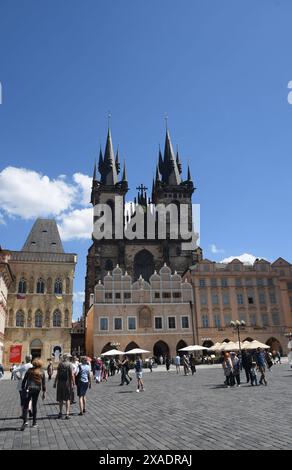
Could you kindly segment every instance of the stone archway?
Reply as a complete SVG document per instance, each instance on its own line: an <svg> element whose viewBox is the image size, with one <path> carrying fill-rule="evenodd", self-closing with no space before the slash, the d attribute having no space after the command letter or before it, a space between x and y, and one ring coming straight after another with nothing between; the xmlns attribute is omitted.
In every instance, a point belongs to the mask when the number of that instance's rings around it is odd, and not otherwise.
<svg viewBox="0 0 292 470"><path fill-rule="evenodd" d="M148 250L144 249L136 253L136 254L134 258L134 280L137 280L140 276L140 275L148 282L150 277L154 272L155 268L153 255Z"/></svg>
<svg viewBox="0 0 292 470"><path fill-rule="evenodd" d="M131 342L126 346L125 351L126 352L136 348L139 348L139 346L133 341Z"/></svg>
<svg viewBox="0 0 292 470"><path fill-rule="evenodd" d="M271 353L273 351L279 351L282 357L283 353L283 350L280 342L274 337L270 337L266 342L267 345L270 346Z"/></svg>
<svg viewBox="0 0 292 470"><path fill-rule="evenodd" d="M110 342L108 342L102 349L101 354L105 353L106 352L112 350L110 349L114 349Z"/></svg>
<svg viewBox="0 0 292 470"><path fill-rule="evenodd" d="M246 338L241 342L248 341L250 342L254 340L253 338L249 337Z"/></svg>
<svg viewBox="0 0 292 470"><path fill-rule="evenodd" d="M177 343L176 350L176 351L178 355L182 355L185 353L182 351L178 351L181 349L185 347L187 347L187 343L183 340L181 340Z"/></svg>
<svg viewBox="0 0 292 470"><path fill-rule="evenodd" d="M163 361L164 362L165 362L165 358L168 354L169 356L169 346L164 341L160 340L156 342L153 347L153 354L156 359L157 362L160 363L159 359L162 355Z"/></svg>
<svg viewBox="0 0 292 470"><path fill-rule="evenodd" d="M43 344L42 344L41 340L37 339L35 339L31 341L30 348L30 353L32 356L32 360L36 358L40 358L42 355Z"/></svg>
<svg viewBox="0 0 292 470"><path fill-rule="evenodd" d="M205 347L209 348L213 346L215 344L210 340L205 340L202 345L204 347ZM203 353L205 352L207 351L203 351Z"/></svg>

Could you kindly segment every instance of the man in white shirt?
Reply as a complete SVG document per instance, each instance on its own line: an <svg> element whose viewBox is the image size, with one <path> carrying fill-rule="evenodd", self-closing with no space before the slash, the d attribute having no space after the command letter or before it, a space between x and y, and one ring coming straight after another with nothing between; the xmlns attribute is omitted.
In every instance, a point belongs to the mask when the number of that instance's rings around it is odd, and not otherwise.
<svg viewBox="0 0 292 470"><path fill-rule="evenodd" d="M16 367L13 373L15 378L17 381L17 389L19 393L20 397L21 411L21 417L22 419L23 411L23 405L24 405L22 397L22 382L27 370L33 367L31 361L32 361L32 357L33 356L29 355L25 357L25 364L21 364L20 366ZM31 413L31 402L29 405L29 416Z"/></svg>
<svg viewBox="0 0 292 470"><path fill-rule="evenodd" d="M177 355L175 359L176 371L177 374L180 373L180 367L181 359L179 355Z"/></svg>

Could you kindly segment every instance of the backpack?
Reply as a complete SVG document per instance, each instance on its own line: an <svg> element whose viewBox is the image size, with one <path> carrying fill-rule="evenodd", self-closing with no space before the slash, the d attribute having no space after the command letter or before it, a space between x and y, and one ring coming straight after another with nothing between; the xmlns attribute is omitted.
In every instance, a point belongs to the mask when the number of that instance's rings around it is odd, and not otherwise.
<svg viewBox="0 0 292 470"><path fill-rule="evenodd" d="M67 380L69 377L68 371L68 367L63 365L64 364L60 364L59 366L58 375L58 380L61 381L67 381Z"/></svg>

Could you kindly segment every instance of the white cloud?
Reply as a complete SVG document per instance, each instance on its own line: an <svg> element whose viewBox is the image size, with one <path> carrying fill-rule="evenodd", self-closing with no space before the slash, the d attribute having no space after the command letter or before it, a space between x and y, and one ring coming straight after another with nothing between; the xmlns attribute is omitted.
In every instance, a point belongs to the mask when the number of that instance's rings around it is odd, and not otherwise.
<svg viewBox="0 0 292 470"><path fill-rule="evenodd" d="M213 254L223 253L226 251L223 249L216 248L218 247L214 244L211 244L210 247L210 249Z"/></svg>
<svg viewBox="0 0 292 470"><path fill-rule="evenodd" d="M6 225L6 223L2 214L0 212L0 225Z"/></svg>
<svg viewBox="0 0 292 470"><path fill-rule="evenodd" d="M3 211L10 216L18 216L24 219L29 219L39 217L55 216L60 214L64 211L70 209L77 195L76 187L68 184L60 178L50 180L49 177L36 172L22 168L18 168L10 166L0 172L0 206Z"/></svg>
<svg viewBox="0 0 292 470"><path fill-rule="evenodd" d="M85 299L85 292L83 291L78 291L73 293L73 301L77 303L83 303Z"/></svg>
<svg viewBox="0 0 292 470"><path fill-rule="evenodd" d="M231 256L222 260L221 262L224 263L228 263L235 259L237 259L241 261L243 263L249 265L253 265L256 259L265 259L263 258L257 257L251 254L244 253L244 254L237 256Z"/></svg>
<svg viewBox="0 0 292 470"><path fill-rule="evenodd" d="M90 204L90 200L92 183L92 178L91 178L87 175L80 173L76 173L73 175L73 179L77 185L81 188L82 194L82 199L80 202L80 204L87 206Z"/></svg>
<svg viewBox="0 0 292 470"><path fill-rule="evenodd" d="M92 234L93 220L93 208L85 208L83 209L77 209L73 210L68 213L62 215L59 219L58 226L62 240L66 241L76 239L90 239Z"/></svg>

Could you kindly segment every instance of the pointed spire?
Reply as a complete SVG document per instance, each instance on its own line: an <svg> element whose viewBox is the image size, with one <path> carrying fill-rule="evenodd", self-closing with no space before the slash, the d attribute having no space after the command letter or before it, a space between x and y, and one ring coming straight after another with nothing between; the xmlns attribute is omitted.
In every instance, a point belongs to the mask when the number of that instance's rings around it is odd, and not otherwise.
<svg viewBox="0 0 292 470"><path fill-rule="evenodd" d="M160 182L161 180L161 176L160 174L158 164L156 167L156 175L155 180L156 182Z"/></svg>
<svg viewBox="0 0 292 470"><path fill-rule="evenodd" d="M120 165L119 150L119 146L118 146L116 154L116 157L115 162L117 174L121 173L120 172Z"/></svg>
<svg viewBox="0 0 292 470"><path fill-rule="evenodd" d="M180 175L182 172L182 164L180 159L178 149L178 145L177 148L176 159L177 167Z"/></svg>
<svg viewBox="0 0 292 470"><path fill-rule="evenodd" d="M99 158L98 169L100 173L102 173L103 167L103 157L102 153L101 146L100 147Z"/></svg>
<svg viewBox="0 0 292 470"><path fill-rule="evenodd" d="M162 172L163 178L163 182L170 185L179 185L181 182L181 180L178 167L176 162L172 145L168 129L167 129L166 133L164 153L164 171Z"/></svg>
<svg viewBox="0 0 292 470"><path fill-rule="evenodd" d="M96 161L95 159L93 174L93 181L96 181Z"/></svg>
<svg viewBox="0 0 292 470"><path fill-rule="evenodd" d="M123 167L122 182L127 182L126 167L125 161L124 159Z"/></svg>
<svg viewBox="0 0 292 470"><path fill-rule="evenodd" d="M188 166L187 177L187 181L192 182L192 178L189 165Z"/></svg>
<svg viewBox="0 0 292 470"><path fill-rule="evenodd" d="M114 154L111 135L110 129L108 129L107 140L104 155L103 167L101 182L106 185L115 185L117 182L117 173L116 166L114 158Z"/></svg>

